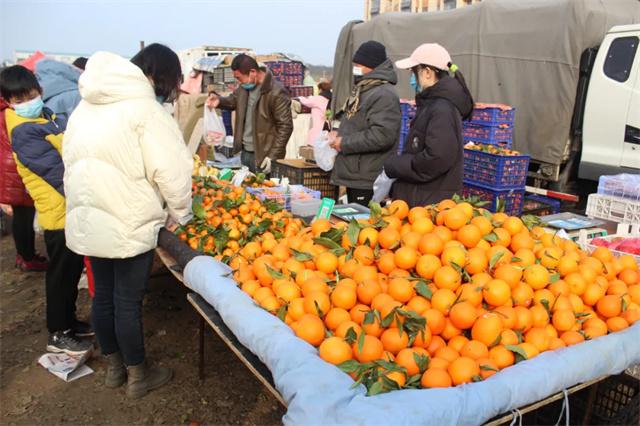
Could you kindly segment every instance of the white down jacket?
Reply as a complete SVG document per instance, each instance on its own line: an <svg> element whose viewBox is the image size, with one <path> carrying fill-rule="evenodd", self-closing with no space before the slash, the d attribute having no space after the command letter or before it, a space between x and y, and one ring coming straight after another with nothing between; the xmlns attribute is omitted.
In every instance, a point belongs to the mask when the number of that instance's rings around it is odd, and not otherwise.
<svg viewBox="0 0 640 426"><path fill-rule="evenodd" d="M172 219L183 224L191 218L191 181L192 161L175 120L156 100L152 84L138 67L120 56L106 52L98 52L90 58L78 84L82 100L71 116L63 141L64 185L66 200L66 243L71 250L82 255L106 258L129 258L156 248L158 232L168 218L164 203Z"/></svg>

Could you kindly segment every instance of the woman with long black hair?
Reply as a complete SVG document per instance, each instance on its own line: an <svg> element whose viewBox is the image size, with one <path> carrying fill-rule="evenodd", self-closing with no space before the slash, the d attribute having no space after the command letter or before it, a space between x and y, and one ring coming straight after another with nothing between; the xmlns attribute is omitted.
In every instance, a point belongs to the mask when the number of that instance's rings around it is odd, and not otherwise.
<svg viewBox="0 0 640 426"><path fill-rule="evenodd" d="M432 204L461 193L463 176L463 155L462 120L469 118L473 110L473 100L462 74L452 62L450 55L443 47L437 44L423 44L413 51L410 57L396 62L396 66L401 69L410 69L412 74L410 83L415 91L417 111L400 154L389 156L384 165L384 170L388 177L396 179L391 190L391 198L405 200L411 207Z"/></svg>
<svg viewBox="0 0 640 426"><path fill-rule="evenodd" d="M129 60L108 52L98 52L89 59L79 82L82 101L71 116L64 138L63 158L65 165L64 186L67 202L66 242L72 251L89 257L94 277L95 294L92 309L93 324L102 352L110 362L104 385L114 388L127 383L127 396L137 398L170 381L173 372L165 367L151 368L147 366L142 321L142 303L147 287L159 230L164 226L168 217L175 223L185 224L191 218L191 177L192 161L176 122L161 104L176 99L182 77L178 56L168 47L153 43Z"/></svg>

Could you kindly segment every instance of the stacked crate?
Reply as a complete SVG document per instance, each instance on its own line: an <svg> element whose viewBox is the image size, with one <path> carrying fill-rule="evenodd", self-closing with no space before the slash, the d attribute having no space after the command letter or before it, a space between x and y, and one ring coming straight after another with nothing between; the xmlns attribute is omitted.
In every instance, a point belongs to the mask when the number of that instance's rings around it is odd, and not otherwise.
<svg viewBox="0 0 640 426"><path fill-rule="evenodd" d="M510 215L520 215L523 207L526 180L530 157L508 151L512 144L512 139L515 110L511 107L503 105L477 105L469 122L465 122L463 126L463 138L466 144L470 142L484 145L484 149L464 148L464 184L463 197L477 196L484 201L488 202L487 209L494 212L503 211ZM494 150L490 145L496 145Z"/></svg>
<svg viewBox="0 0 640 426"><path fill-rule="evenodd" d="M271 72L274 78L285 86L289 91L291 97L293 98L311 96L313 95L313 86L304 86L304 67L301 62L291 61L267 61L265 64ZM310 112L309 108L303 107L301 112L306 113Z"/></svg>
<svg viewBox="0 0 640 426"><path fill-rule="evenodd" d="M416 107L415 102L411 101L401 100L400 107L401 105L401 126L400 131L399 142L397 151L398 155L402 153L406 139L408 135L410 127L411 121L415 118L416 112Z"/></svg>

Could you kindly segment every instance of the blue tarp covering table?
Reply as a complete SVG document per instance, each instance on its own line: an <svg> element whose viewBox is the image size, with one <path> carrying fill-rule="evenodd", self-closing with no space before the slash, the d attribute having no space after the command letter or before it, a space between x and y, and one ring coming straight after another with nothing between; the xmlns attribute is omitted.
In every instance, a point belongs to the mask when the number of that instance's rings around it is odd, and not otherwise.
<svg viewBox="0 0 640 426"><path fill-rule="evenodd" d="M277 388L287 403L288 410L283 420L287 424L323 425L328 424L413 424L426 421L432 424L473 425L482 423L497 415L538 401L572 386L602 376L620 373L627 368L640 362L640 322L625 330L574 346L543 353L535 358L501 371L488 380L446 389L401 390L370 397L365 396L366 389L362 386L351 390L353 380L345 373L320 359L315 348L295 336L291 329L277 318L256 305L251 298L239 289L233 279L228 277L229 267L209 257L199 256L190 261L184 271L185 284L200 295L215 308L241 343L259 357L272 373Z"/></svg>

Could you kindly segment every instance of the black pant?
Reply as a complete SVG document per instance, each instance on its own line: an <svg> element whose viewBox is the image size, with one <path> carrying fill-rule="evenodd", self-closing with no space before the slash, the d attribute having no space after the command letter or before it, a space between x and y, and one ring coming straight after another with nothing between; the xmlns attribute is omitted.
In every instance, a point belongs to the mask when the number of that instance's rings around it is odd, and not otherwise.
<svg viewBox="0 0 640 426"><path fill-rule="evenodd" d="M257 168L255 160L255 152L247 151L243 149L241 153L241 164L244 166L248 167L252 174L253 173L257 173Z"/></svg>
<svg viewBox="0 0 640 426"><path fill-rule="evenodd" d="M94 289L95 293L93 301L92 316L94 329L103 354L107 355L117 352L121 352L126 366L140 365L145 360L145 354L142 315L142 303L147 287L153 261L153 250L131 258L121 259L111 259L91 257L90 262L94 278Z"/></svg>
<svg viewBox="0 0 640 426"><path fill-rule="evenodd" d="M69 250L66 245L64 230L44 231L44 238L49 259L49 264L46 274L46 303L47 327L50 333L71 329L75 321L76 303L78 292L78 283L84 266L83 257Z"/></svg>
<svg viewBox="0 0 640 426"><path fill-rule="evenodd" d="M27 261L31 261L35 255L35 234L33 225L35 214L35 208L31 206L12 206L13 212L12 232L17 254Z"/></svg>
<svg viewBox="0 0 640 426"><path fill-rule="evenodd" d="M369 203L373 196L373 190L360 189L354 188L347 188L347 198L349 203L356 203L368 207Z"/></svg>

